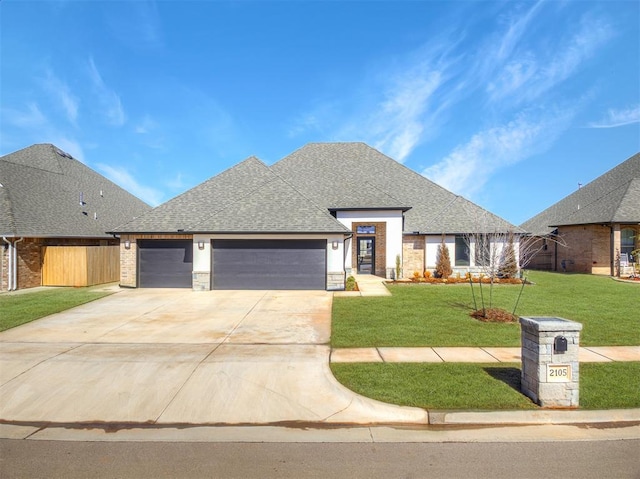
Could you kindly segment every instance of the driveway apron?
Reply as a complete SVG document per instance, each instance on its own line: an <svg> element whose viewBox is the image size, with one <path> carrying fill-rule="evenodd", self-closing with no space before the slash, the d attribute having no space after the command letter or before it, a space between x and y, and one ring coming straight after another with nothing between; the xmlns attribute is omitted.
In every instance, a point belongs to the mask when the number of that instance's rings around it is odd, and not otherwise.
<svg viewBox="0 0 640 479"><path fill-rule="evenodd" d="M122 290L109 297L0 333L0 420L5 422L198 424L350 423L358 424L428 423L427 412L422 409L393 406L359 396L337 383L329 368L329 344L332 293L320 291L193 291L140 289Z"/></svg>

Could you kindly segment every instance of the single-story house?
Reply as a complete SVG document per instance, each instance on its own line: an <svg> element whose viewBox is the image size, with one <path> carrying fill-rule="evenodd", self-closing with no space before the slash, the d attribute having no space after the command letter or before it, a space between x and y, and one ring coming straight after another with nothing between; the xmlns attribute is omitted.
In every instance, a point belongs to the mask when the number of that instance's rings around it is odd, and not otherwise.
<svg viewBox="0 0 640 479"><path fill-rule="evenodd" d="M631 271L631 252L640 248L640 153L638 153L530 219L522 224L521 228L545 242L543 249L530 259L529 268L536 269L610 275L624 274Z"/></svg>
<svg viewBox="0 0 640 479"><path fill-rule="evenodd" d="M253 156L131 221L108 232L121 236L121 285L127 287L183 287L198 290L223 289L313 289L342 290L348 275L356 273L392 278L396 276L397 260L404 276L435 268L437 250L444 237L455 271L465 273L475 268L479 253L475 240L486 242L489 234L497 232L521 233L517 227L431 181L363 143L312 143L269 166Z"/></svg>
<svg viewBox="0 0 640 479"><path fill-rule="evenodd" d="M0 287L2 291L21 289L43 285L80 286L119 280L119 239L105 232L151 209L148 205L52 144L37 144L0 157L0 226L1 276Z"/></svg>

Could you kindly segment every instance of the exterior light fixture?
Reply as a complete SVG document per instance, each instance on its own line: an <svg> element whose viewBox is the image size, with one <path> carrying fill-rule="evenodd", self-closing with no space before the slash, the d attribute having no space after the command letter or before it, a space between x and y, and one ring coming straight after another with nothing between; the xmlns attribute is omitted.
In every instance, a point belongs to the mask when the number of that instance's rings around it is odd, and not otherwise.
<svg viewBox="0 0 640 479"><path fill-rule="evenodd" d="M333 250L337 250L338 248L338 241L333 241L332 244L332 248Z"/></svg>
<svg viewBox="0 0 640 479"><path fill-rule="evenodd" d="M124 245L125 249L129 250L131 246L131 244L130 240L125 240Z"/></svg>
<svg viewBox="0 0 640 479"><path fill-rule="evenodd" d="M204 243L204 241L198 241L198 248L199 250L203 250L205 246Z"/></svg>

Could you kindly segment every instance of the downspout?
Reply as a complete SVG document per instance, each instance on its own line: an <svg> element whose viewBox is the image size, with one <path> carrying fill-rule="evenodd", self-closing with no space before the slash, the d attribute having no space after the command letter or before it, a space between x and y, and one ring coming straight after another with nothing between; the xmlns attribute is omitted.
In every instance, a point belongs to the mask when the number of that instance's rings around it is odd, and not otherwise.
<svg viewBox="0 0 640 479"><path fill-rule="evenodd" d="M12 249L13 247L11 242L7 238L3 236L3 241L8 245L8 249L7 262L8 263L7 270L7 291L11 291L12 283L12 268L13 254ZM0 282L1 285L1 279Z"/></svg>
<svg viewBox="0 0 640 479"><path fill-rule="evenodd" d="M613 278L614 277L616 276L615 265L615 261L616 261L615 257L614 238L614 229L613 225L604 225L609 227L610 231L610 274Z"/></svg>
<svg viewBox="0 0 640 479"><path fill-rule="evenodd" d="M13 273L13 291L17 290L17 286L18 272L18 253L17 255L18 249L17 244L25 239L22 237L14 242L13 251L14 256Z"/></svg>
<svg viewBox="0 0 640 479"><path fill-rule="evenodd" d="M345 236L343 243L343 268L345 267L347 256L347 246L346 248L347 240L353 239L353 234L352 234L348 236ZM345 284L346 282L346 270L345 272Z"/></svg>

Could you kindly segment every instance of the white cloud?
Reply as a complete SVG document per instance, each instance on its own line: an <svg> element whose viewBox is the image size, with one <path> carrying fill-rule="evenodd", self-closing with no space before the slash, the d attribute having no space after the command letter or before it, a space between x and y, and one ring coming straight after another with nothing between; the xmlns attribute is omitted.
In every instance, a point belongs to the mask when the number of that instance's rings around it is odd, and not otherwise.
<svg viewBox="0 0 640 479"><path fill-rule="evenodd" d="M510 56L500 55L496 57L493 75L494 79L488 81L486 89L491 101L510 99L516 104L535 100L566 80L579 70L586 60L592 57L598 49L612 37L613 33L611 26L602 19L585 14L578 29L567 40L559 39L549 46L524 46L520 49L515 49ZM498 60L504 60L503 64Z"/></svg>
<svg viewBox="0 0 640 479"><path fill-rule="evenodd" d="M135 126L135 132L139 134L148 134L153 130L157 128L157 122L150 117L149 115L145 115L141 121Z"/></svg>
<svg viewBox="0 0 640 479"><path fill-rule="evenodd" d="M75 125L77 120L79 107L79 101L77 97L72 94L67 84L61 80L49 69L47 69L45 78L43 80L44 88L55 98L56 98L64 112L69 122Z"/></svg>
<svg viewBox="0 0 640 479"><path fill-rule="evenodd" d="M20 110L8 108L2 108L2 121L17 127L24 128L38 128L47 124L47 119L39 108L38 104L34 102L31 102L26 105L26 110Z"/></svg>
<svg viewBox="0 0 640 479"><path fill-rule="evenodd" d="M127 191L151 205L155 207L161 203L163 198L163 193L157 189L140 184L124 167L115 167L104 164L98 164L97 166L103 173L109 179Z"/></svg>
<svg viewBox="0 0 640 479"><path fill-rule="evenodd" d="M484 130L473 135L469 141L456 147L451 153L436 164L424 170L423 174L438 184L452 191L470 198L479 193L495 171L545 151L562 132L566 130L575 114L573 110L567 108L555 115L521 115L509 123Z"/></svg>
<svg viewBox="0 0 640 479"><path fill-rule="evenodd" d="M93 58L89 58L89 74L97 93L100 104L104 110L103 112L109 124L116 126L122 126L126 121L126 117L122 103L118 94L107 86L103 80L101 75L96 66Z"/></svg>
<svg viewBox="0 0 640 479"><path fill-rule="evenodd" d="M616 110L614 109L609 109L606 116L599 121L590 123L588 126L591 128L612 128L629 125L636 123L640 123L640 105L625 109Z"/></svg>

